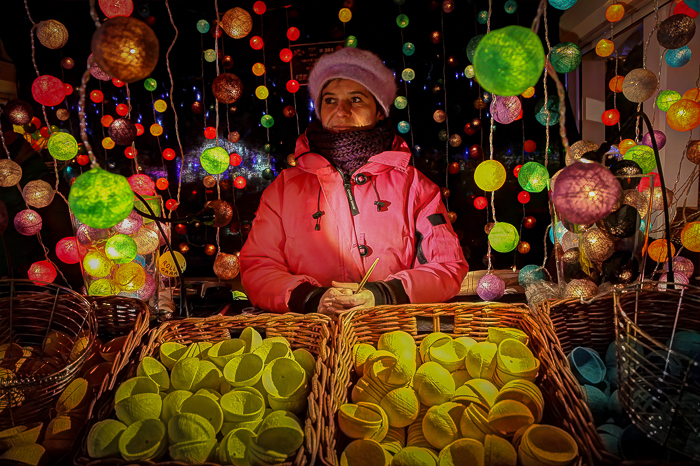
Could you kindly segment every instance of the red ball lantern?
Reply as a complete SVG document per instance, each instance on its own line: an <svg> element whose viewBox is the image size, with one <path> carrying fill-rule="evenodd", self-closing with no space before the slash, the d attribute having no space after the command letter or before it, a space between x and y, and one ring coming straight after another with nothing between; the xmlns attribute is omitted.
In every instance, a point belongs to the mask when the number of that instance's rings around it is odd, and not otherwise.
<svg viewBox="0 0 700 466"><path fill-rule="evenodd" d="M135 123L136 131L136 135L139 136L143 134L144 134L145 130L144 126L138 123Z"/></svg>
<svg viewBox="0 0 700 466"><path fill-rule="evenodd" d="M94 103L98 103L102 102L104 97L102 92L98 90L93 90L90 94L90 98Z"/></svg>
<svg viewBox="0 0 700 466"><path fill-rule="evenodd" d="M206 127L204 131L205 138L210 139L214 139L216 136L216 128L212 127Z"/></svg>
<svg viewBox="0 0 700 466"><path fill-rule="evenodd" d="M77 162L82 166L87 165L89 162L89 158L88 156L84 154L81 154L77 156Z"/></svg>
<svg viewBox="0 0 700 466"><path fill-rule="evenodd" d="M526 152L534 152L536 148L536 143L532 140L526 140L523 147Z"/></svg>
<svg viewBox="0 0 700 466"><path fill-rule="evenodd" d="M233 58L229 55L225 55L222 60L222 64L224 68L224 69L228 69L232 68L233 64Z"/></svg>
<svg viewBox="0 0 700 466"><path fill-rule="evenodd" d="M523 219L523 225L524 227L529 229L533 228L536 224L536 220L535 218L531 216L528 216Z"/></svg>
<svg viewBox="0 0 700 466"><path fill-rule="evenodd" d="M165 178L158 178L156 182L156 188L159 190L165 190L168 188L169 184L168 180Z"/></svg>
<svg viewBox="0 0 700 466"><path fill-rule="evenodd" d="M60 79L49 75L44 75L37 78L32 85L32 94L34 98L39 104L47 106L55 106L61 103L65 97L65 89L63 84Z"/></svg>
<svg viewBox="0 0 700 466"><path fill-rule="evenodd" d="M514 168L513 172L515 177L517 178L522 167L522 165L518 165Z"/></svg>
<svg viewBox="0 0 700 466"><path fill-rule="evenodd" d="M474 118L471 123L472 127L477 131L479 131L482 127L482 123L480 119L478 118Z"/></svg>
<svg viewBox="0 0 700 466"><path fill-rule="evenodd" d="M119 88L123 87L125 84L125 82L120 80L117 78L113 78L112 81L113 85Z"/></svg>
<svg viewBox="0 0 700 466"><path fill-rule="evenodd" d="M262 1L256 1L253 6L253 9L256 14L261 15L265 13L266 11L266 4Z"/></svg>
<svg viewBox="0 0 700 466"><path fill-rule="evenodd" d="M31 120L31 123L36 127L34 128L38 128L41 126L41 122L38 117L34 116Z"/></svg>
<svg viewBox="0 0 700 466"><path fill-rule="evenodd" d="M474 207L479 210L483 210L487 205L488 203L486 198L482 196L478 196L474 201Z"/></svg>
<svg viewBox="0 0 700 466"><path fill-rule="evenodd" d="M72 236L61 239L56 246L56 254L59 260L67 264L76 264L82 260L87 251L84 247L80 245L75 237Z"/></svg>
<svg viewBox="0 0 700 466"><path fill-rule="evenodd" d="M525 204L529 202L530 200L530 194L526 191L521 191L518 195L518 200L521 204Z"/></svg>
<svg viewBox="0 0 700 466"><path fill-rule="evenodd" d="M620 114L618 110L614 109L604 111L601 118L603 123L607 126L612 126L618 123L620 118Z"/></svg>
<svg viewBox="0 0 700 466"><path fill-rule="evenodd" d="M279 57L280 55L280 59L284 62L288 62L291 61L292 57L292 51L288 48L283 48L280 52Z"/></svg>
<svg viewBox="0 0 700 466"><path fill-rule="evenodd" d="M263 45L263 41L261 37L257 36L253 36L250 40L250 45L254 50L258 50L262 49Z"/></svg>
<svg viewBox="0 0 700 466"><path fill-rule="evenodd" d="M480 145L476 144L470 147L469 152L470 157L475 158L479 158L483 157L483 150Z"/></svg>
<svg viewBox="0 0 700 466"><path fill-rule="evenodd" d="M167 160L172 160L175 158L176 154L174 150L169 148L168 148L163 151L163 158L165 158Z"/></svg>
<svg viewBox="0 0 700 466"><path fill-rule="evenodd" d="M242 176L237 176L234 180L234 184L236 188L241 189L243 189L246 185L246 179Z"/></svg>
<svg viewBox="0 0 700 466"><path fill-rule="evenodd" d="M686 5L683 1L681 1L676 4L673 11L673 15L684 14L689 16L692 18L696 18L700 12L694 10Z"/></svg>
<svg viewBox="0 0 700 466"><path fill-rule="evenodd" d="M242 162L242 158L239 154L235 153L231 153L229 159L231 167L232 166L239 166Z"/></svg>
<svg viewBox="0 0 700 466"><path fill-rule="evenodd" d="M466 135L470 136L476 133L476 131L473 127L471 123L467 123L464 128L464 133L465 131Z"/></svg>
<svg viewBox="0 0 700 466"><path fill-rule="evenodd" d="M288 92L292 93L296 93L299 89L299 85L298 81L294 80L289 80L286 85L286 88Z"/></svg>
<svg viewBox="0 0 700 466"><path fill-rule="evenodd" d="M192 104L191 108L194 114L201 114L203 111L203 106L201 102L197 101L196 101Z"/></svg>
<svg viewBox="0 0 700 466"><path fill-rule="evenodd" d="M99 0L99 6L102 11L108 18L112 18L118 16L130 16L133 11L133 4L132 0Z"/></svg>
<svg viewBox="0 0 700 466"><path fill-rule="evenodd" d="M28 278L38 284L37 282L46 282L51 283L56 279L57 275L56 269L54 267L49 261L44 260L33 263L30 267L28 271Z"/></svg>
<svg viewBox="0 0 700 466"><path fill-rule="evenodd" d="M222 37L223 33L223 32L222 28L218 25L218 21L214 21L212 26L209 32L211 36L217 39Z"/></svg>
<svg viewBox="0 0 700 466"><path fill-rule="evenodd" d="M172 211L176 209L178 205L177 201L173 199L169 199L165 204L167 209Z"/></svg>
<svg viewBox="0 0 700 466"><path fill-rule="evenodd" d="M74 89L73 88L70 84L66 83L64 85L64 92L65 96L71 95L72 94Z"/></svg>
<svg viewBox="0 0 700 466"><path fill-rule="evenodd" d="M187 232L187 228L185 224L176 224L174 228L175 232L180 235L185 235Z"/></svg>
<svg viewBox="0 0 700 466"><path fill-rule="evenodd" d="M296 115L296 111L293 106L289 105L283 109L283 113L285 117L290 118L294 117Z"/></svg>
<svg viewBox="0 0 700 466"><path fill-rule="evenodd" d="M136 149L131 147L126 147L124 153L125 151L125 156L130 159L133 159L138 153Z"/></svg>
<svg viewBox="0 0 700 466"><path fill-rule="evenodd" d="M48 130L48 128L44 126L45 127L41 127L39 131L41 137L45 138L45 139L49 137L50 136Z"/></svg>
<svg viewBox="0 0 700 466"><path fill-rule="evenodd" d="M453 162L448 165L448 173L453 174L455 174L459 173L460 169L459 163L457 162Z"/></svg>
<svg viewBox="0 0 700 466"><path fill-rule="evenodd" d="M129 109L127 105L125 104L119 104L118 106L117 104L116 110L117 114L121 116L125 116L129 113Z"/></svg>
<svg viewBox="0 0 700 466"><path fill-rule="evenodd" d="M290 41L296 41L300 36L300 31L295 27L290 27L287 32L287 36Z"/></svg>

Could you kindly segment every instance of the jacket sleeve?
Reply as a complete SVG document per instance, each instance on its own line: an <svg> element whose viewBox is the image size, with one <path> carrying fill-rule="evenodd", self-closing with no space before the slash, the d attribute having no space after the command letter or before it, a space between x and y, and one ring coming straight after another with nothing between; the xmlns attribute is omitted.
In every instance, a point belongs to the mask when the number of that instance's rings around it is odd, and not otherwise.
<svg viewBox="0 0 700 466"><path fill-rule="evenodd" d="M310 284L317 288L321 284L309 275L293 275L286 260L284 251L286 239L281 214L282 200L284 188L284 176L279 176L263 193L259 206L248 237L241 251L240 257L242 281L243 286L252 304L257 307L279 313L290 312L289 302L293 290L304 282L311 292Z"/></svg>
<svg viewBox="0 0 700 466"><path fill-rule="evenodd" d="M468 265L464 257L457 237L447 216L447 211L441 200L439 188L416 169L414 184L413 200L416 235L416 256L412 269L402 271L390 276L387 280L395 278L401 280L411 303L445 302L453 297L459 292L461 284L468 271Z"/></svg>

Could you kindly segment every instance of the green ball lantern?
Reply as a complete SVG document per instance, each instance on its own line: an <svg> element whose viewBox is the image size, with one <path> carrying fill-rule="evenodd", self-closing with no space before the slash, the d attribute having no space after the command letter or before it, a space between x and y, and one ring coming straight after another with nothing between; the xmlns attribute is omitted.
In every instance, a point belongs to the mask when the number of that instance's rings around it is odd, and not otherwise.
<svg viewBox="0 0 700 466"><path fill-rule="evenodd" d="M275 176L273 170L269 168L266 169L262 171L262 177L266 180L273 180Z"/></svg>
<svg viewBox="0 0 700 466"><path fill-rule="evenodd" d="M403 96L397 96L394 101L394 106L398 109L403 110L401 109L405 109L408 104L407 98Z"/></svg>
<svg viewBox="0 0 700 466"><path fill-rule="evenodd" d="M474 78L475 74L474 67L473 65L469 65L465 67L464 73L465 77L470 78L468 79Z"/></svg>
<svg viewBox="0 0 700 466"><path fill-rule="evenodd" d="M675 103L681 99L681 95L679 92L671 90L665 90L660 92L658 96L656 101L657 107L661 110L665 112Z"/></svg>
<svg viewBox="0 0 700 466"><path fill-rule="evenodd" d="M552 50L550 56L550 61L557 72L566 74L576 69L581 64L582 58L581 52L578 46L570 42L564 42L556 45Z"/></svg>
<svg viewBox="0 0 700 466"><path fill-rule="evenodd" d="M470 39L467 46L466 53L469 60L473 63L474 61L474 56L477 48L480 42L485 35L484 34L480 34Z"/></svg>
<svg viewBox="0 0 700 466"><path fill-rule="evenodd" d="M492 228L488 236L489 242L492 248L498 252L505 253L513 251L517 246L519 242L519 235L517 229L511 224L504 222L496 222Z"/></svg>
<svg viewBox="0 0 700 466"><path fill-rule="evenodd" d="M144 81L144 86L147 91L155 91L157 87L157 82L154 78L149 78Z"/></svg>
<svg viewBox="0 0 700 466"><path fill-rule="evenodd" d="M81 222L91 227L101 229L111 228L126 218L132 212L134 201L134 196L127 179L123 176L111 173L99 168L94 168L77 177L74 183L71 187L68 200L70 208L77 219Z"/></svg>
<svg viewBox="0 0 700 466"><path fill-rule="evenodd" d="M274 118L270 115L263 115L261 118L261 125L266 128L271 128L274 124Z"/></svg>
<svg viewBox="0 0 700 466"><path fill-rule="evenodd" d="M225 149L221 147L212 147L204 150L200 157L200 163L207 173L214 175L222 174L228 167L230 163L229 155Z"/></svg>
<svg viewBox="0 0 700 466"><path fill-rule="evenodd" d="M202 19L197 22L197 23L196 27L198 31L199 32L203 34L209 32L210 26L210 25L207 20Z"/></svg>
<svg viewBox="0 0 700 466"><path fill-rule="evenodd" d="M403 14L401 14L397 16L396 21L397 25L401 28L403 28L407 27L409 23L409 19L407 15Z"/></svg>
<svg viewBox="0 0 700 466"><path fill-rule="evenodd" d="M538 102L535 108L535 117L538 122L544 126L548 124L551 126L558 124L560 119L559 108L559 101L558 97L553 97L549 96L547 100L547 107L544 106L544 98ZM548 120L548 115L549 117L549 123Z"/></svg>
<svg viewBox="0 0 700 466"><path fill-rule="evenodd" d="M504 10L509 14L514 14L517 10L518 6L516 1L514 0L507 0L504 6Z"/></svg>
<svg viewBox="0 0 700 466"><path fill-rule="evenodd" d="M78 149L78 145L76 140L72 135L61 132L55 132L48 139L47 147L50 154L55 159L64 161L73 159L77 155Z"/></svg>
<svg viewBox="0 0 700 466"><path fill-rule="evenodd" d="M489 15L487 10L483 10L478 13L477 20L479 24L486 24L488 21Z"/></svg>
<svg viewBox="0 0 700 466"><path fill-rule="evenodd" d="M123 234L116 234L107 241L105 245L105 255L116 264L123 264L133 261L137 254L137 244L131 237Z"/></svg>
<svg viewBox="0 0 700 466"><path fill-rule="evenodd" d="M549 179L549 174L546 168L539 163L530 161L524 164L521 168L518 175L518 181L521 187L526 191L533 193L541 192L543 190L547 187L547 182Z"/></svg>
<svg viewBox="0 0 700 466"><path fill-rule="evenodd" d="M403 50L404 55L408 56L412 56L415 52L415 46L412 42L407 42L403 44L402 52Z"/></svg>
<svg viewBox="0 0 700 466"><path fill-rule="evenodd" d="M204 59L208 62L212 63L212 62L216 61L217 55L215 50L213 49L208 49L204 51Z"/></svg>
<svg viewBox="0 0 700 466"><path fill-rule="evenodd" d="M345 41L345 47L347 47L356 48L358 44L358 41L356 37L352 35L351 35L347 37Z"/></svg>
<svg viewBox="0 0 700 466"><path fill-rule="evenodd" d="M642 170L643 174L647 174L656 168L657 165L653 149L647 145L639 144L627 150L627 151L624 155L624 160L631 160L637 163Z"/></svg>
<svg viewBox="0 0 700 466"><path fill-rule="evenodd" d="M543 46L538 36L526 27L512 25L490 32L479 43L474 56L474 63L476 78L483 88L490 92L500 96L508 96L519 95L532 86L536 84L543 72L545 55Z"/></svg>

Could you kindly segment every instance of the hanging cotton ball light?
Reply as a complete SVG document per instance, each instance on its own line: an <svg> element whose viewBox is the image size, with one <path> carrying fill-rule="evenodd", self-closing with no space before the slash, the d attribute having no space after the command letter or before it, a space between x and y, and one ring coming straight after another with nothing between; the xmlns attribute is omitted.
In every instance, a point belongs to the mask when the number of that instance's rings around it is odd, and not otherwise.
<svg viewBox="0 0 700 466"><path fill-rule="evenodd" d="M689 279L683 274L679 272L673 272L673 279L669 280L671 274L664 273L659 279L658 290L663 292L667 290L667 283L670 281L676 284L675 289L679 289L683 287L677 285L685 285L689 284Z"/></svg>
<svg viewBox="0 0 700 466"><path fill-rule="evenodd" d="M55 106L61 103L65 97L65 88L60 79L49 75L42 75L35 79L32 85L31 89L33 97L39 104L47 106Z"/></svg>
<svg viewBox="0 0 700 466"><path fill-rule="evenodd" d="M124 235L131 235L135 233L142 227L143 223L143 218L136 211L132 211L125 219L118 223L114 227L115 231Z"/></svg>
<svg viewBox="0 0 700 466"><path fill-rule="evenodd" d="M585 300L592 298L598 293L598 287L591 281L583 279L573 279L566 286L564 293L564 298L575 298Z"/></svg>
<svg viewBox="0 0 700 466"><path fill-rule="evenodd" d="M576 69L580 64L582 60L581 52L578 46L570 42L562 42L553 47L550 53L550 61L557 72L566 74Z"/></svg>
<svg viewBox="0 0 700 466"><path fill-rule="evenodd" d="M620 4L613 4L608 7L605 14L606 18L609 22L618 22L623 18L625 10L624 6Z"/></svg>
<svg viewBox="0 0 700 466"><path fill-rule="evenodd" d="M16 185L21 180L22 176L22 170L20 165L13 161L9 159L0 159L0 187L8 187Z"/></svg>
<svg viewBox="0 0 700 466"><path fill-rule="evenodd" d="M142 21L131 17L118 16L106 21L94 33L91 44L91 49L97 63L104 72L125 82L130 83L146 78L154 70L159 58L159 42L153 30Z"/></svg>
<svg viewBox="0 0 700 466"><path fill-rule="evenodd" d="M137 136L137 130L135 124L130 120L126 118L118 118L113 120L108 129L109 136L116 144L128 146L134 141Z"/></svg>
<svg viewBox="0 0 700 466"><path fill-rule="evenodd" d="M71 134L60 132L54 132L49 138L47 144L48 151L52 157L58 160L71 160L78 154L78 144L75 138Z"/></svg>
<svg viewBox="0 0 700 466"><path fill-rule="evenodd" d="M517 229L512 225L505 222L496 222L489 233L488 238L492 248L498 252L505 253L513 251L517 247L519 240L519 235Z"/></svg>
<svg viewBox="0 0 700 466"><path fill-rule="evenodd" d="M552 197L552 201L563 218L574 223L586 225L594 223L608 215L617 201L620 190L620 185L610 171L601 165L594 163L587 163L577 162L563 169L557 179Z"/></svg>
<svg viewBox="0 0 700 466"><path fill-rule="evenodd" d="M495 96L491 104L491 112L494 118L498 123L507 124L511 123L517 119L522 110L520 99L516 96L511 96L505 97Z"/></svg>
<svg viewBox="0 0 700 466"><path fill-rule="evenodd" d="M684 257L680 256L675 256L672 261L673 265L673 271L678 272L682 274L686 277L692 277L694 270L694 265L692 261ZM668 273L668 260L664 264L664 271Z"/></svg>
<svg viewBox="0 0 700 466"><path fill-rule="evenodd" d="M100 67L96 61L90 66L90 74L96 79L104 81L109 81L113 78L108 74ZM88 58L88 65L94 55L95 54L90 54Z"/></svg>
<svg viewBox="0 0 700 466"><path fill-rule="evenodd" d="M615 125L619 122L620 116L620 112L616 109L610 109L605 111L604 111L602 115L601 120L606 126L611 126Z"/></svg>
<svg viewBox="0 0 700 466"><path fill-rule="evenodd" d="M558 123L560 119L559 108L559 101L557 97L549 97L547 100L547 106L544 105L545 101L544 98L538 102L535 108L535 118L542 126L552 126Z"/></svg>
<svg viewBox="0 0 700 466"><path fill-rule="evenodd" d="M227 11L224 15L221 24L222 29L231 37L235 39L239 39L248 35L252 29L252 18L248 12L241 8L237 7Z"/></svg>
<svg viewBox="0 0 700 466"><path fill-rule="evenodd" d="M562 250L566 251L570 249L579 247L579 241L578 236L572 232L568 232L564 234L561 240Z"/></svg>
<svg viewBox="0 0 700 466"><path fill-rule="evenodd" d="M94 228L84 224L81 224L78 228L76 233L76 237L80 245L89 246L104 241L109 238L110 233L109 229L100 229Z"/></svg>
<svg viewBox="0 0 700 466"><path fill-rule="evenodd" d="M54 281L57 276L57 272L54 266L48 260L44 260L33 263L30 267L28 271L28 278L36 284L42 284L40 282L45 282L50 283Z"/></svg>
<svg viewBox="0 0 700 466"><path fill-rule="evenodd" d="M488 273L480 278L477 284L476 291L480 298L485 301L493 301L501 298L505 292L505 284L502 279L495 275Z"/></svg>
<svg viewBox="0 0 700 466"><path fill-rule="evenodd" d="M213 226L218 228L223 227L230 223L233 217L233 209L230 203L224 200L214 200L207 203L206 206L214 210L215 220Z"/></svg>
<svg viewBox="0 0 700 466"><path fill-rule="evenodd" d="M612 254L610 258L603 262L601 269L604 277L613 284L620 284L625 285L633 282L639 277L639 263L631 252L619 250Z"/></svg>
<svg viewBox="0 0 700 466"><path fill-rule="evenodd" d="M146 223L143 228L152 230L157 234L159 243L158 242L158 246L164 246L166 243L166 239L160 231L156 222ZM165 234L168 240L170 240L170 229L164 229Z"/></svg>
<svg viewBox="0 0 700 466"><path fill-rule="evenodd" d="M655 187L650 186L643 190L642 195L644 196L646 205L649 205L650 199L651 197L651 210L664 210L663 197L663 192L660 186ZM670 208L673 203L674 194L673 191L667 188L666 190L666 194L668 202Z"/></svg>
<svg viewBox="0 0 700 466"><path fill-rule="evenodd" d="M103 13L109 18L113 18L119 16L130 16L133 11L133 4L132 0L99 0L99 6Z"/></svg>
<svg viewBox="0 0 700 466"><path fill-rule="evenodd" d="M34 115L32 106L26 102L15 98L7 103L4 108L4 112L8 119L13 125L22 126L30 123Z"/></svg>
<svg viewBox="0 0 700 466"><path fill-rule="evenodd" d="M610 167L611 171L616 177L620 183L623 190L635 188L640 184L640 178L633 177L642 174L642 170L636 162L631 160L622 160L615 163Z"/></svg>
<svg viewBox="0 0 700 466"><path fill-rule="evenodd" d="M143 174L136 174L138 175L133 175L127 180L131 190L134 192L143 196L150 196L155 195L155 184L153 180L147 175Z"/></svg>
<svg viewBox="0 0 700 466"><path fill-rule="evenodd" d="M634 207L625 204L604 218L603 222L605 229L608 234L617 238L626 238L636 234L640 227L641 219L637 211Z"/></svg>
<svg viewBox="0 0 700 466"><path fill-rule="evenodd" d="M667 140L666 136L663 132L658 130L654 130L653 135L654 133L654 138L656 142L658 150L661 150L666 144ZM642 143L647 146L653 147L651 133L647 133L643 136Z"/></svg>
<svg viewBox="0 0 700 466"><path fill-rule="evenodd" d="M610 257L614 251L614 243L603 231L597 228L590 228L582 234L580 241L581 246L580 248L587 258L595 262L602 262Z"/></svg>
<svg viewBox="0 0 700 466"><path fill-rule="evenodd" d="M231 104L237 101L241 97L243 85L242 81L235 75L231 73L222 73L213 80L212 85L212 90L215 97L219 102L226 104Z"/></svg>
<svg viewBox="0 0 700 466"><path fill-rule="evenodd" d="M667 50L664 56L665 61L670 67L675 68L679 68L684 66L691 60L692 56L692 52L690 48L686 45L680 48L671 50Z"/></svg>
<svg viewBox="0 0 700 466"><path fill-rule="evenodd" d="M696 252L700 252L700 222L691 222L686 224L681 232L681 242L684 247L691 251Z"/></svg>
<svg viewBox="0 0 700 466"><path fill-rule="evenodd" d="M652 97L656 91L658 84L658 80L655 74L647 69L639 68L631 71L626 75L623 84L623 94L630 102L640 103Z"/></svg>
<svg viewBox="0 0 700 466"><path fill-rule="evenodd" d="M581 140L576 142L571 145L565 159L566 165L571 165L574 163L579 161L583 155L589 152L598 150L599 145L593 142L585 140Z"/></svg>
<svg viewBox="0 0 700 466"><path fill-rule="evenodd" d="M133 261L137 254L137 245L132 237L122 234L116 234L108 240L105 246L105 256L117 264L122 264Z"/></svg>
<svg viewBox="0 0 700 466"><path fill-rule="evenodd" d="M75 217L83 223L96 228L111 228L129 215L133 208L133 192L126 178L120 175L113 174L99 168L94 168L77 177L70 190L69 197L69 205Z"/></svg>
<svg viewBox="0 0 700 466"><path fill-rule="evenodd" d="M466 51L467 56L470 62L474 63L474 57L475 53L480 41L482 40L485 35L484 34L480 34L471 38L468 43Z"/></svg>
<svg viewBox="0 0 700 466"><path fill-rule="evenodd" d="M665 262L668 260L667 247L667 242L665 238L663 239L658 239L652 242L648 247L647 252L650 258L657 262ZM671 242L671 252L670 256L673 257L676 251L675 246Z"/></svg>
<svg viewBox="0 0 700 466"><path fill-rule="evenodd" d="M18 233L27 236L31 236L36 234L41 230L43 222L41 216L35 211L28 208L17 213L14 218L14 226Z"/></svg>
<svg viewBox="0 0 700 466"><path fill-rule="evenodd" d="M657 39L661 47L668 49L677 49L688 44L695 34L695 23L693 18L684 14L676 14L659 23L657 33Z"/></svg>
<svg viewBox="0 0 700 466"><path fill-rule="evenodd" d="M146 274L142 266L134 262L130 262L119 266L114 275L114 282L124 291L135 291L144 286L146 278L145 279Z"/></svg>
<svg viewBox="0 0 700 466"><path fill-rule="evenodd" d="M686 150L686 156L689 161L696 164L700 164L700 140L692 140L688 142ZM1 177L1 170L0 175Z"/></svg>
<svg viewBox="0 0 700 466"><path fill-rule="evenodd" d="M524 287L534 284L534 283L546 280L547 276L544 270L541 266L531 264L523 267L520 271L518 277L519 284Z"/></svg>
<svg viewBox="0 0 700 466"><path fill-rule="evenodd" d="M641 217L645 217L648 212L648 201L640 192L635 189L630 189L625 191L624 192L622 201L624 205L628 205L634 207L637 211Z"/></svg>
<svg viewBox="0 0 700 466"><path fill-rule="evenodd" d="M581 263L580 248L571 248L565 252L562 256L563 273L566 280L579 279L584 279L587 275L583 271Z"/></svg>
<svg viewBox="0 0 700 466"><path fill-rule="evenodd" d="M661 110L665 112L675 103L679 101L681 97L680 93L672 90L665 90L660 92L658 96L656 101L657 107Z"/></svg>
<svg viewBox="0 0 700 466"><path fill-rule="evenodd" d="M155 251L160 246L159 234L155 231L145 227L141 227L132 237L137 245L137 254L149 254Z"/></svg>
<svg viewBox="0 0 700 466"><path fill-rule="evenodd" d="M36 208L42 208L48 206L53 200L55 192L51 185L42 180L35 180L27 183L23 189L23 196L27 204Z"/></svg>
<svg viewBox="0 0 700 466"><path fill-rule="evenodd" d="M200 162L203 168L209 173L213 175L217 175L222 173L227 170L227 169L230 164L229 155L225 149L221 147L212 147L203 151L200 157Z"/></svg>
<svg viewBox="0 0 700 466"><path fill-rule="evenodd" d="M549 174L546 168L542 165L536 162L528 162L519 170L518 181L521 187L526 191L533 193L540 192L546 188L549 180Z"/></svg>
<svg viewBox="0 0 700 466"><path fill-rule="evenodd" d="M100 250L89 250L82 261L83 268L91 277L100 278L107 277L111 272L114 265Z"/></svg>
<svg viewBox="0 0 700 466"><path fill-rule="evenodd" d="M60 240L59 241L56 246L56 254L59 260L67 264L77 264L87 252L77 241L76 237L67 237Z"/></svg>
<svg viewBox="0 0 700 466"><path fill-rule="evenodd" d="M549 0L549 4L553 7L560 10L566 10L570 8L575 4L577 3L577 0Z"/></svg>
<svg viewBox="0 0 700 466"><path fill-rule="evenodd" d="M540 38L528 28L514 25L492 31L483 37L476 49L473 62L476 74L476 78L483 88L492 93L502 96L508 96L519 95L539 80L544 66L544 51Z"/></svg>
<svg viewBox="0 0 700 466"><path fill-rule="evenodd" d="M631 148L624 154L624 160L630 160L636 162L641 169L643 174L647 174L656 168L656 159L652 148L644 144L640 144Z"/></svg>
<svg viewBox="0 0 700 466"><path fill-rule="evenodd" d="M56 20L48 20L39 22L36 28L37 37L42 45L50 49L60 49L67 43L69 36L68 31L62 23Z"/></svg>
<svg viewBox="0 0 700 466"><path fill-rule="evenodd" d="M615 49L614 44L611 40L605 39L601 39L597 44L595 50L597 55L601 57L607 57L611 55Z"/></svg>
<svg viewBox="0 0 700 466"><path fill-rule="evenodd" d="M506 171L502 164L495 160L485 160L478 165L474 174L474 178L476 183L479 188L485 191L494 191L499 189L504 184L506 176Z"/></svg>
<svg viewBox="0 0 700 466"><path fill-rule="evenodd" d="M462 144L462 139L460 135L458 134L454 134L452 135L451 135L448 141L450 147L458 147Z"/></svg>
<svg viewBox="0 0 700 466"><path fill-rule="evenodd" d="M179 266L181 272L186 271L186 261L183 255L177 251L172 252L168 251L161 255L158 261L159 272L168 277L174 278L179 276L177 267Z"/></svg>
<svg viewBox="0 0 700 466"><path fill-rule="evenodd" d="M670 127L677 131L688 131L693 129L700 124L700 104L692 100L682 99L670 106L666 113L666 121Z"/></svg>
<svg viewBox="0 0 700 466"><path fill-rule="evenodd" d="M219 252L214 262L213 271L220 280L232 280L239 274L240 266L238 256Z"/></svg>
<svg viewBox="0 0 700 466"><path fill-rule="evenodd" d="M148 300L152 297L154 293L156 288L156 284L154 278L150 274L146 273L145 276L145 281L143 286L134 293L134 297L138 299L144 300Z"/></svg>
<svg viewBox="0 0 700 466"><path fill-rule="evenodd" d="M91 296L110 296L117 295L121 291L118 285L114 281L104 278L102 278L91 283L88 289L88 294Z"/></svg>

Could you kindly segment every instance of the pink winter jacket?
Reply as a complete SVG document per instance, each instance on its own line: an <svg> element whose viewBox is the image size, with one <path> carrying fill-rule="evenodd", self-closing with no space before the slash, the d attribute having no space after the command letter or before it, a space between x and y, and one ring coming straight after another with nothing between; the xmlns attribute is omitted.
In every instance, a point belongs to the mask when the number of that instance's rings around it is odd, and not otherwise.
<svg viewBox="0 0 700 466"><path fill-rule="evenodd" d="M319 154L310 152L307 138L302 134L296 144L297 166L284 170L263 193L249 236L240 254L243 285L252 303L257 307L280 313L288 312L291 292L304 281L316 286L330 287L333 281L358 283L376 258L380 258L369 281L400 279L411 303L443 302L456 295L468 270L459 242L451 226L437 186L409 164L410 152L405 142L399 137L395 138L393 149L371 157L368 163L356 171L345 185L342 174ZM350 195L345 192L350 191L355 203L353 210Z"/></svg>

